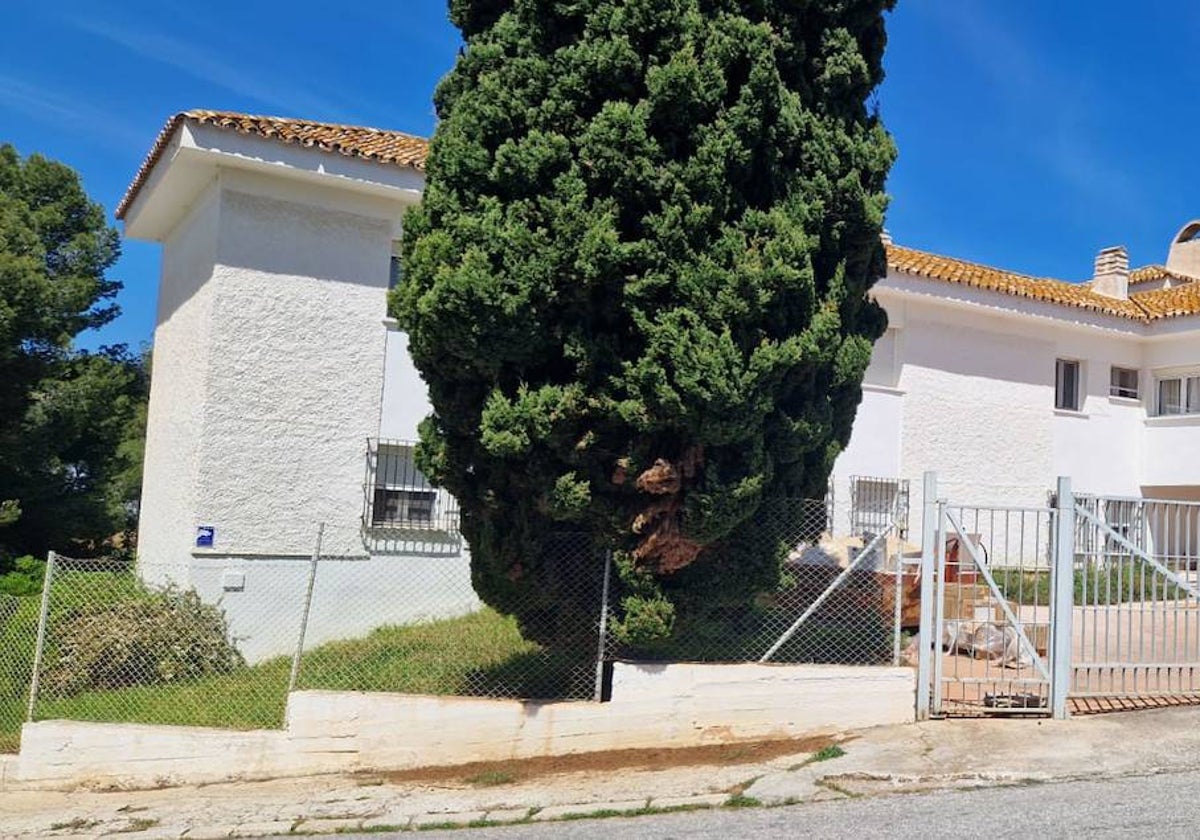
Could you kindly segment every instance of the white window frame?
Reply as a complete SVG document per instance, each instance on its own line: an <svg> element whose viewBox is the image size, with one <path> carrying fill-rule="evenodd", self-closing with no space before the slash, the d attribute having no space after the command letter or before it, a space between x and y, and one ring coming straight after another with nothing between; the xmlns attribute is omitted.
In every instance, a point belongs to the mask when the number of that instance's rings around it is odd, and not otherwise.
<svg viewBox="0 0 1200 840"><path fill-rule="evenodd" d="M1110 396L1121 399L1139 400L1141 393L1141 379L1140 372L1137 368L1113 365L1110 368ZM1133 385L1132 389L1120 384L1118 373L1131 373L1133 377Z"/></svg>
<svg viewBox="0 0 1200 840"><path fill-rule="evenodd" d="M1191 370L1160 372L1155 375L1154 402L1154 416L1183 416L1200 414L1200 368ZM1169 403L1164 399L1164 387L1168 384L1174 384L1178 388L1176 401Z"/></svg>
<svg viewBox="0 0 1200 840"><path fill-rule="evenodd" d="M1056 410L1078 413L1082 411L1083 403L1083 395L1084 365L1082 360L1063 357L1057 357L1055 368L1055 400L1054 405ZM1065 392L1065 377L1064 372L1067 366L1074 366L1075 372L1074 387L1070 405L1064 400Z"/></svg>

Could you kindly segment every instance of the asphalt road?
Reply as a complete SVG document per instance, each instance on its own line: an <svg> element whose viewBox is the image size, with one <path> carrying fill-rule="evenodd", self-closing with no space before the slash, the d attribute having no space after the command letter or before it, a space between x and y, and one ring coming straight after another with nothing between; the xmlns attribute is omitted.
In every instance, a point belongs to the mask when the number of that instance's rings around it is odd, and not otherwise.
<svg viewBox="0 0 1200 840"><path fill-rule="evenodd" d="M658 838L737 840L744 838L908 838L967 837L1008 838L1083 837L1200 838L1200 771L1090 782L1073 782L879 797L773 808L726 809L626 818L556 822L508 827L421 832L421 838L453 838L457 840L513 840L517 838L603 838L607 840ZM369 840L401 835L338 835L338 840L356 836Z"/></svg>

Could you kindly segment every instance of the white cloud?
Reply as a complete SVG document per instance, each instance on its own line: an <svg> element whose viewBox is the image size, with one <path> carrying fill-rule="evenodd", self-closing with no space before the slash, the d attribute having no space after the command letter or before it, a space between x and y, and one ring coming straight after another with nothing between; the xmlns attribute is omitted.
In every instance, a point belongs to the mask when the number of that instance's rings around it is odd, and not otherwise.
<svg viewBox="0 0 1200 840"><path fill-rule="evenodd" d="M111 111L99 107L91 101L6 75L0 75L0 108L21 114L30 119L58 127L86 133L89 139L122 151L145 144L144 132L114 117Z"/></svg>
<svg viewBox="0 0 1200 840"><path fill-rule="evenodd" d="M68 18L67 22L78 29L118 45L139 56L174 68L199 80L268 106L280 115L289 116L319 115L328 119L350 119L339 99L322 96L290 80L285 71L251 67L236 60L237 50L207 49L170 34L123 24L118 25L87 18ZM182 103L188 107L203 107L208 103Z"/></svg>

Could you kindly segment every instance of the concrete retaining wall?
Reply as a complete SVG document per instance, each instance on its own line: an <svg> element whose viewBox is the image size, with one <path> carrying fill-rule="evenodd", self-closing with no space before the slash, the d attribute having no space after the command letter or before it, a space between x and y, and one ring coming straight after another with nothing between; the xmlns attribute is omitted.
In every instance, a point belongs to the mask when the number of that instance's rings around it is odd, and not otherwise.
<svg viewBox="0 0 1200 840"><path fill-rule="evenodd" d="M902 668L829 666L653 664L616 663L611 703L518 701L373 693L306 691L290 695L285 730L238 732L200 728L49 721L24 726L21 752L5 783L10 787L155 786L365 770L397 769L630 748L683 747L734 741L795 737L913 720L913 671Z"/></svg>

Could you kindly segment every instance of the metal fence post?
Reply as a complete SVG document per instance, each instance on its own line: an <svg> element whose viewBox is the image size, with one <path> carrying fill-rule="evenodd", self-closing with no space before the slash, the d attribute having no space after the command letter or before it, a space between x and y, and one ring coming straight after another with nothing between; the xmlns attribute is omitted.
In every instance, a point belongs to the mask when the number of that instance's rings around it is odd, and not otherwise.
<svg viewBox="0 0 1200 840"><path fill-rule="evenodd" d="M901 661L901 642L903 614L902 607L903 583L903 561L905 539L907 532L907 522L901 523L899 508L899 490L893 498L892 513L892 519L897 525L897 533L899 537L898 545L893 559L895 563L895 573L893 603L893 666L899 667Z"/></svg>
<svg viewBox="0 0 1200 840"><path fill-rule="evenodd" d="M1058 720L1069 717L1068 702L1072 672L1072 629L1074 598L1074 568L1076 512L1070 477L1059 477L1057 485L1056 508L1056 534L1052 586L1051 629L1050 633L1051 673L1050 696L1052 716Z"/></svg>
<svg viewBox="0 0 1200 840"><path fill-rule="evenodd" d="M930 717L931 694L931 673L933 652L940 646L940 640L934 639L934 583L935 541L937 537L937 480L936 473L929 471L924 473L923 482L922 553L920 572L920 622L918 636L918 656L916 706L916 720L926 720Z"/></svg>
<svg viewBox="0 0 1200 840"><path fill-rule="evenodd" d="M893 666L899 667L901 661L902 609L903 585L903 575L902 550L898 549L894 558L895 566L895 574L893 600L893 624L892 628L893 642Z"/></svg>
<svg viewBox="0 0 1200 840"><path fill-rule="evenodd" d="M931 716L941 716L944 697L944 675L946 659L942 654L942 646L945 635L947 537L950 526L949 522L948 503L941 498L937 503L935 534L937 538L934 548L935 558L933 575L935 590L933 594L932 695Z"/></svg>
<svg viewBox="0 0 1200 840"><path fill-rule="evenodd" d="M43 659L47 628L51 588L54 576L57 556L54 551L49 551L47 558L47 562L44 576L35 650L30 681L30 689L27 710L27 721L33 722Z"/></svg>
<svg viewBox="0 0 1200 840"><path fill-rule="evenodd" d="M288 694L295 690L298 679L301 661L303 653L318 563L321 555L324 526L323 522L318 524L316 539L311 559L308 581L297 642L292 661L288 685Z"/></svg>
<svg viewBox="0 0 1200 840"><path fill-rule="evenodd" d="M594 690L594 702L601 702L603 698L603 680L607 635L607 624L609 608L609 596L612 559L612 550L608 548L605 552L605 562L601 598L601 607L599 621L598 641Z"/></svg>

